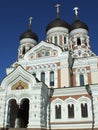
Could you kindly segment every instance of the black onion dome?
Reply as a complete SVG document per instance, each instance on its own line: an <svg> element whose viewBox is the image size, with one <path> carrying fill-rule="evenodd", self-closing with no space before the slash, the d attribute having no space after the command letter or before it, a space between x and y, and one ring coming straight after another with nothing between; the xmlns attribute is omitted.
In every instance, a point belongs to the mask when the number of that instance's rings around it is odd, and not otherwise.
<svg viewBox="0 0 98 130"><path fill-rule="evenodd" d="M21 40L25 38L30 38L35 40L38 41L38 37L34 32L33 33L31 29L30 29L25 32L21 34L20 39Z"/></svg>
<svg viewBox="0 0 98 130"><path fill-rule="evenodd" d="M75 21L75 22L71 24L70 28L70 32L71 31L75 29L82 28L88 30L88 26L83 22L78 19L76 20Z"/></svg>
<svg viewBox="0 0 98 130"><path fill-rule="evenodd" d="M64 27L69 29L69 24L63 20L59 19L61 18L56 18L56 19L49 23L46 28L46 32L50 29L54 27Z"/></svg>

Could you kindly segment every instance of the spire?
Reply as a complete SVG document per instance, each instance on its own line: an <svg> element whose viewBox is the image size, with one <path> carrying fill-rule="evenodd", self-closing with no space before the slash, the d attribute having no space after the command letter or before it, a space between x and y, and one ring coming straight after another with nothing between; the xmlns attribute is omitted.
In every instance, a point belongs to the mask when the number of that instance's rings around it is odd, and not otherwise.
<svg viewBox="0 0 98 130"><path fill-rule="evenodd" d="M78 10L79 8L78 7L74 7L73 11L74 10L75 11L76 19L77 21L78 17Z"/></svg>
<svg viewBox="0 0 98 130"><path fill-rule="evenodd" d="M56 18L60 18L60 8L59 10L60 4L57 4L55 5L56 9Z"/></svg>
<svg viewBox="0 0 98 130"><path fill-rule="evenodd" d="M29 29L32 30L32 19L34 18L30 17L29 20Z"/></svg>

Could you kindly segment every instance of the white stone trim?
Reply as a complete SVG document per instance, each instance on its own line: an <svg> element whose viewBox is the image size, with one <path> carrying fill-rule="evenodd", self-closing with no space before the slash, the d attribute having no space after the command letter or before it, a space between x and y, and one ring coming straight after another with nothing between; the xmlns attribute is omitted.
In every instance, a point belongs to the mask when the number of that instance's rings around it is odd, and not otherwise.
<svg viewBox="0 0 98 130"><path fill-rule="evenodd" d="M88 31L86 29L80 28L79 29L75 29L70 32L70 37L74 35L75 34L82 33L88 35Z"/></svg>
<svg viewBox="0 0 98 130"><path fill-rule="evenodd" d="M29 38L25 38L21 40L20 39L20 44L29 43L33 44L37 44L37 41L33 39Z"/></svg>
<svg viewBox="0 0 98 130"><path fill-rule="evenodd" d="M50 29L49 29L47 33L47 36L52 33L55 32L61 32L68 33L68 29L63 27L54 27Z"/></svg>

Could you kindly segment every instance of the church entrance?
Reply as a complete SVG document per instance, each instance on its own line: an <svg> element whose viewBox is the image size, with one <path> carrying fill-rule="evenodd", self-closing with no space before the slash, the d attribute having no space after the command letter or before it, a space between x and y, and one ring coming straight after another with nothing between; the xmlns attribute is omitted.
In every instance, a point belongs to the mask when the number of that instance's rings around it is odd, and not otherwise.
<svg viewBox="0 0 98 130"><path fill-rule="evenodd" d="M28 117L29 113L29 100L27 99L23 99L21 102L20 106L17 113L17 119L15 120L19 119L18 120L18 122L16 121L17 125L18 128L26 128L28 124L28 120L29 116Z"/></svg>
<svg viewBox="0 0 98 130"><path fill-rule="evenodd" d="M22 99L20 105L17 104L15 99L13 99L9 101L8 110L7 121L8 127L12 128L16 127L14 128L26 128L28 126L29 112L29 100L27 98L23 98L25 99Z"/></svg>
<svg viewBox="0 0 98 130"><path fill-rule="evenodd" d="M17 112L19 107L17 104L16 100L15 99L11 99L8 104L8 108L7 121L7 127L12 127L12 129L15 125L15 121L17 116Z"/></svg>

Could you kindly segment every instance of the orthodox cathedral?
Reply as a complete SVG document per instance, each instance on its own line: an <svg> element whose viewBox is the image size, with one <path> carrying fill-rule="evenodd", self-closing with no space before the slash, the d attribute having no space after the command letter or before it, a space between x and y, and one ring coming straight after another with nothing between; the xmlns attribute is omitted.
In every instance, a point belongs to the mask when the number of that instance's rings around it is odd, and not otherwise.
<svg viewBox="0 0 98 130"><path fill-rule="evenodd" d="M38 43L38 36L32 30L32 17L30 17L29 22L29 28L25 32L20 35L20 42L18 50L18 58L10 67L6 69L6 76L1 83L0 88L0 129L7 129L11 130L16 129L39 130L98 130L98 68L98 58L92 51L90 45L89 33L89 29L87 25L78 18L78 7L74 8L76 18L72 24L68 24L66 21L61 19L60 16L59 3L56 6L56 18L47 25L46 30L46 39Z"/></svg>

